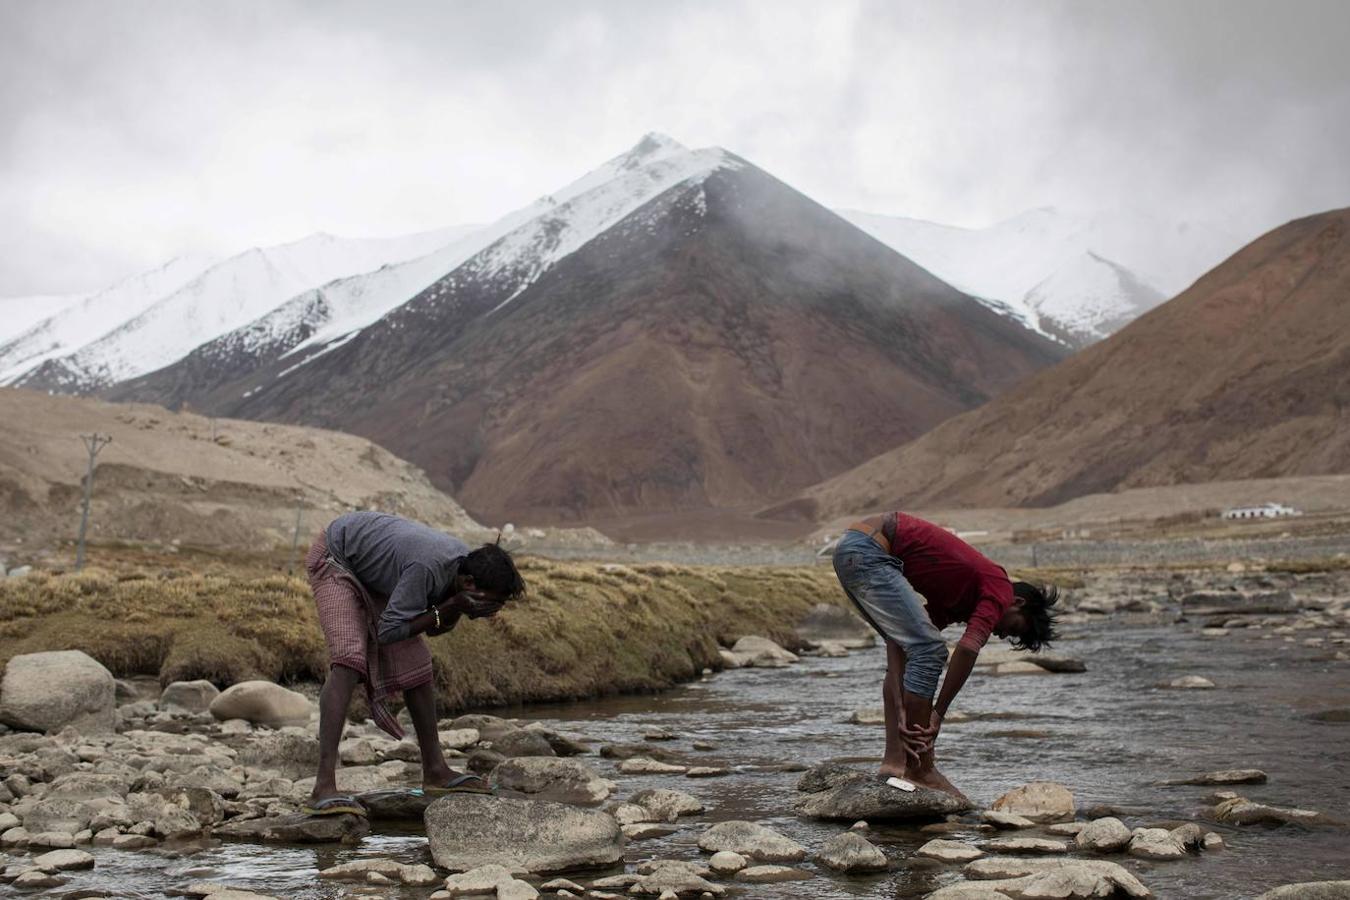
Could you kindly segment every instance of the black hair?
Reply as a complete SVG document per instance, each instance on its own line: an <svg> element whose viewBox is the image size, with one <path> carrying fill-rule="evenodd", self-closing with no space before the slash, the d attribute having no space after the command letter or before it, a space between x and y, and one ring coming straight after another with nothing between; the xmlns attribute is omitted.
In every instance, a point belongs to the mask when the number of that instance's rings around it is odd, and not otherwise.
<svg viewBox="0 0 1350 900"><path fill-rule="evenodd" d="M459 573L473 578L474 589L499 595L505 600L515 600L525 596L526 586L516 567L511 554L497 544L485 544L468 554L460 565Z"/></svg>
<svg viewBox="0 0 1350 900"><path fill-rule="evenodd" d="M1025 621L1025 626L1022 632L1014 637L1013 644L1014 649L1038 652L1059 637L1055 627L1056 616L1052 609L1059 599L1058 588L1052 585L1039 586L1026 582L1018 581L1013 583L1014 596L1022 600L1021 610Z"/></svg>

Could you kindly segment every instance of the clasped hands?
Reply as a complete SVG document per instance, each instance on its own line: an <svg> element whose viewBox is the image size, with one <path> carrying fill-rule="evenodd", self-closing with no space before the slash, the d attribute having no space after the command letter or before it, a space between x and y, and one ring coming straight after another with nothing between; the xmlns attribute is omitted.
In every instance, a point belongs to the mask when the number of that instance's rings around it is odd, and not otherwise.
<svg viewBox="0 0 1350 900"><path fill-rule="evenodd" d="M504 604L503 600L491 598L485 593L471 590L464 590L453 596L441 607L442 612L463 614L473 619L493 616L503 608Z"/></svg>

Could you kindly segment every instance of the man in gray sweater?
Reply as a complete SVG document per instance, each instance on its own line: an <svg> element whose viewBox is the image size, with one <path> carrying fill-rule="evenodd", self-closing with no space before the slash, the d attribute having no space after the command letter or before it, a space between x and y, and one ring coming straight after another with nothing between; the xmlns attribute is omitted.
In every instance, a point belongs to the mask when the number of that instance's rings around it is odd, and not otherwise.
<svg viewBox="0 0 1350 900"><path fill-rule="evenodd" d="M423 789L430 793L489 791L481 777L453 771L444 758L438 737L431 654L421 635L440 635L454 628L462 616L477 618L494 616L507 601L524 595L525 586L508 552L493 544L472 551L460 540L419 523L384 513L352 512L334 519L316 538L305 562L330 658L330 670L320 696L320 756L315 786L306 811L312 814L365 813L359 802L336 789L338 751L348 707L357 684L364 683L374 722L399 740L405 732L383 702L396 691L403 693L422 755Z"/></svg>

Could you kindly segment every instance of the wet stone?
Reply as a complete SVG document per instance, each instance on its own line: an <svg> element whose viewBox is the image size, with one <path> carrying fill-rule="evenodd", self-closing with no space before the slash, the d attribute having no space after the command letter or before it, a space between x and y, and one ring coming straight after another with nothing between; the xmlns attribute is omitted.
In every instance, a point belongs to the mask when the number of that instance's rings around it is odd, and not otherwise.
<svg viewBox="0 0 1350 900"><path fill-rule="evenodd" d="M962 842L943 839L935 839L927 842L915 851L915 855L926 858L948 863L964 863L979 859L985 855L984 851L971 845Z"/></svg>

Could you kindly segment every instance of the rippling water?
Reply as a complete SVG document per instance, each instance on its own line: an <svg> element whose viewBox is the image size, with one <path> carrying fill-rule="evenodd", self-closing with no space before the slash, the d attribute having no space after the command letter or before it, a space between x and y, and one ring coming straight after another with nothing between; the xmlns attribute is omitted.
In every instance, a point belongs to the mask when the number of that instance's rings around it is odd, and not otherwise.
<svg viewBox="0 0 1350 900"><path fill-rule="evenodd" d="M1032 780L1055 780L1072 788L1080 805L1108 803L1124 809L1129 826L1200 819L1209 787L1157 787L1156 781L1225 768L1262 768L1270 783L1234 788L1252 799L1350 817L1350 726L1315 722L1308 713L1350 706L1350 663L1330 660L1327 650L1288 642L1246 630L1219 639L1201 636L1193 626L1130 625L1109 621L1081 628L1054 650L1089 662L1084 674L972 678L955 707L967 712L1010 715L947 725L938 746L943 771L977 803L987 804L1006 790ZM514 709L500 713L544 722L596 741L641 741L643 732L660 727L680 736L660 746L708 762L748 767L726 778L617 777L611 761L585 757L604 774L621 782L620 796L648 787L671 787L697 795L710 809L670 837L629 844L627 860L701 857L694 841L709 821L744 818L764 822L814 849L844 826L799 820L790 813L797 774L752 770L755 765L835 759L875 760L881 747L880 727L843 724L853 708L879 705L884 653L878 648L839 659L808 659L788 669L731 671L658 695ZM386 833L367 838L359 848L277 848L231 843L184 858L96 849L99 867L51 894L86 886L115 887L123 897L157 897L196 878L208 878L286 897L347 897L366 888L317 882L317 869L356 858L387 855L409 862L430 862L421 835ZM1278 883L1350 878L1350 831L1217 827L1229 849L1164 864L1111 856L1132 870L1161 898L1250 898ZM959 867L911 865L908 855L930 837L908 828L876 828L867 835L893 858L893 872L860 878L820 874L812 881L732 889L749 897L916 897L959 878ZM1204 675L1219 685L1216 690L1157 690L1155 684L1186 674ZM380 896L425 897L430 889L378 890ZM715 752L691 751L693 739L717 743ZM1007 737L1009 730L1039 736Z"/></svg>

